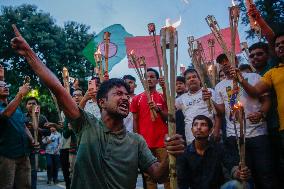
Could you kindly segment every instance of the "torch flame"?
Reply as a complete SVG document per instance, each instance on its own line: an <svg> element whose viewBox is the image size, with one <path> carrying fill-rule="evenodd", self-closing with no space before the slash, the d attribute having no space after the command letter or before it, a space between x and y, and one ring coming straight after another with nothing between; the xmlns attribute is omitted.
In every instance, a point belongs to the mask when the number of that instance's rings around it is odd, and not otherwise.
<svg viewBox="0 0 284 189"><path fill-rule="evenodd" d="M98 48L96 52L96 54L101 54L100 47L99 45Z"/></svg>
<svg viewBox="0 0 284 189"><path fill-rule="evenodd" d="M211 64L208 68L208 70L210 73L213 69L213 66Z"/></svg>
<svg viewBox="0 0 284 189"><path fill-rule="evenodd" d="M172 24L169 18L166 19L165 23L166 23L165 27L171 27L169 26L176 28L181 24L181 15L179 19L179 20L173 23Z"/></svg>
<svg viewBox="0 0 284 189"><path fill-rule="evenodd" d="M242 103L239 101L234 105L234 109L241 109L239 108L243 107Z"/></svg>

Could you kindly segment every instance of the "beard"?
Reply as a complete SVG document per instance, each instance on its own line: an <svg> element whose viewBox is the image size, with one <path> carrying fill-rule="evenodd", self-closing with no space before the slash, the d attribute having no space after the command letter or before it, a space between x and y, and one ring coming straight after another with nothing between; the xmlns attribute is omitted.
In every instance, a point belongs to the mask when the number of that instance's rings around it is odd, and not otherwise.
<svg viewBox="0 0 284 189"><path fill-rule="evenodd" d="M120 113L119 111L115 111L111 109L112 110L106 110L109 116L115 119L119 119L118 120L126 118L128 116L129 112L127 114L125 113Z"/></svg>

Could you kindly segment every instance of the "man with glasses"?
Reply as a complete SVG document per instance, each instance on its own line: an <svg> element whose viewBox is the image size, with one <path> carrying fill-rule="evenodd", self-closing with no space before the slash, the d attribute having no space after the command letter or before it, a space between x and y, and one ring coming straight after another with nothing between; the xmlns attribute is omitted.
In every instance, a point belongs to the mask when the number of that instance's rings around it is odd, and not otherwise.
<svg viewBox="0 0 284 189"><path fill-rule="evenodd" d="M71 179L75 162L76 155L77 153L77 139L75 134L70 124L67 119L65 119L64 124L62 135L62 147L60 151L60 157L61 165L63 173L66 189L70 189L71 183ZM80 101L81 103L84 96L84 91L79 87L73 90L72 97L77 106L78 104L79 107Z"/></svg>
<svg viewBox="0 0 284 189"><path fill-rule="evenodd" d="M30 88L28 84L24 84L11 102L8 102L9 92L9 87L4 81L0 81L0 179L0 189L9 189L13 188L20 189L31 189L31 168L29 158L29 138L26 132L25 117L21 110L18 108L24 96L28 93Z"/></svg>
<svg viewBox="0 0 284 189"><path fill-rule="evenodd" d="M268 92L271 94L265 93L270 96L271 102L271 107L266 116L267 123L269 123L267 126L268 131L268 135L270 142L270 147L272 152L273 162L276 170L279 164L279 132L278 130L280 126L279 122L279 118L277 110L277 100L275 91L273 88ZM262 76L271 69L277 65L277 62L274 57L271 56L269 50L269 46L267 43L259 42L254 44L249 47L249 60L256 70L256 74L257 73Z"/></svg>
<svg viewBox="0 0 284 189"><path fill-rule="evenodd" d="M273 67L277 65L276 64L273 58L271 57L269 52L269 48L268 44L261 42L257 42L259 43L255 43L249 47L249 60L250 62L256 70L256 74L257 73L262 76L269 70Z"/></svg>

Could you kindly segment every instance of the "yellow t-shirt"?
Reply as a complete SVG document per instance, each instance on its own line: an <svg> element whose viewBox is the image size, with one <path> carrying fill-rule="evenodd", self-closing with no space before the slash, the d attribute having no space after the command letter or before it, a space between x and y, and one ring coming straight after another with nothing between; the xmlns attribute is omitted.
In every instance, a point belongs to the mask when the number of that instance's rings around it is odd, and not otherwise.
<svg viewBox="0 0 284 189"><path fill-rule="evenodd" d="M271 69L267 72L265 74L261 79L264 83L268 84L269 86L274 88L277 96L277 98L278 108L277 106L279 116L280 126L279 131L284 130L284 64L280 64L279 66Z"/></svg>

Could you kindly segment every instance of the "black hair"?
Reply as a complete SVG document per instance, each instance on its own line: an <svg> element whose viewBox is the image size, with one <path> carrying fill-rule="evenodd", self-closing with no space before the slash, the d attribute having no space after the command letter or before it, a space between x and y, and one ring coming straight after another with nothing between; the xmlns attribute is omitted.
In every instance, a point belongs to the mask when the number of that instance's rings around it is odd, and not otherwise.
<svg viewBox="0 0 284 189"><path fill-rule="evenodd" d="M100 78L96 76L92 76L91 80L96 80L96 81L99 85L101 83Z"/></svg>
<svg viewBox="0 0 284 189"><path fill-rule="evenodd" d="M284 31L282 31L278 33L274 36L273 41L273 42L275 46L276 39L280 37L284 36Z"/></svg>
<svg viewBox="0 0 284 189"><path fill-rule="evenodd" d="M223 54L218 55L216 59L216 62L220 64L224 61L229 61L228 56L227 58L226 54L222 53Z"/></svg>
<svg viewBox="0 0 284 189"><path fill-rule="evenodd" d="M253 44L248 48L250 49L248 49L251 54L251 51L256 49L260 49L264 50L268 55L269 51L269 45L266 43L262 42L258 42Z"/></svg>
<svg viewBox="0 0 284 189"><path fill-rule="evenodd" d="M178 81L184 83L185 83L185 78L182 76L177 76L176 81Z"/></svg>
<svg viewBox="0 0 284 189"><path fill-rule="evenodd" d="M198 72L196 71L197 70L192 67L189 67L191 68L187 68L184 72L183 74L185 79L185 76L189 73L196 73L199 79L200 79Z"/></svg>
<svg viewBox="0 0 284 189"><path fill-rule="evenodd" d="M159 79L159 75L158 71L152 68L147 68L147 72L151 71L155 73L157 79Z"/></svg>
<svg viewBox="0 0 284 189"><path fill-rule="evenodd" d="M131 75L124 75L122 79L124 80L128 79L133 81L136 82L136 78Z"/></svg>
<svg viewBox="0 0 284 189"><path fill-rule="evenodd" d="M72 93L72 97L73 95L73 94L75 91L81 91L83 96L85 95L85 93L83 89L79 87L79 88L74 89L74 91Z"/></svg>
<svg viewBox="0 0 284 189"><path fill-rule="evenodd" d="M99 104L99 100L103 98L105 98L107 97L107 93L113 88L116 87L120 87L124 86L128 93L130 93L130 88L128 84L123 81L125 80L117 78L116 78L112 78L108 80L103 82L100 87L97 93L96 100L97 98L97 103L100 109L101 109L100 105Z"/></svg>
<svg viewBox="0 0 284 189"><path fill-rule="evenodd" d="M213 126L213 123L211 119L204 115L196 115L198 116L194 117L192 124L193 127L195 120L205 120L206 121L209 128L210 130Z"/></svg>
<svg viewBox="0 0 284 189"><path fill-rule="evenodd" d="M37 104L38 105L39 105L39 101L36 97L30 96L32 97L27 97L25 103L26 106L28 102L32 100L35 100Z"/></svg>
<svg viewBox="0 0 284 189"><path fill-rule="evenodd" d="M252 70L249 64L241 64L239 67L240 72L241 71L245 71L243 70L249 69L252 73Z"/></svg>

